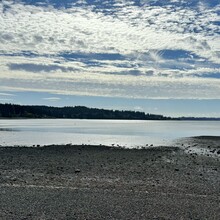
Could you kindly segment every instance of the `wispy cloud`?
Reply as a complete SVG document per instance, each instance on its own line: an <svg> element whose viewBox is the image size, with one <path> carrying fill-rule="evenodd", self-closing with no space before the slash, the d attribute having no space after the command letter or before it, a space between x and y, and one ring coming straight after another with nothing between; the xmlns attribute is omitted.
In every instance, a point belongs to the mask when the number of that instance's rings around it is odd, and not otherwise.
<svg viewBox="0 0 220 220"><path fill-rule="evenodd" d="M13 99L8 99L0 98L0 102L4 102L4 103L13 101Z"/></svg>
<svg viewBox="0 0 220 220"><path fill-rule="evenodd" d="M45 98L42 99L50 101L54 102L58 101L62 98L56 97L49 97Z"/></svg>
<svg viewBox="0 0 220 220"><path fill-rule="evenodd" d="M0 91L47 91L54 94L89 95L138 98L171 98L220 99L220 27L219 18L220 4L216 1L173 1L158 1L154 0L130 1L119 0L109 1L74 1L70 4L66 4L62 1L48 1L52 4L25 4L20 1L4 1L0 2Z"/></svg>
<svg viewBox="0 0 220 220"><path fill-rule="evenodd" d="M16 96L14 94L6 93L0 93L0 96Z"/></svg>
<svg viewBox="0 0 220 220"><path fill-rule="evenodd" d="M74 68L70 67L64 67L60 65L53 65L55 64L49 65L36 64L26 63L18 63L20 64L15 63L11 63L9 64L8 65L9 69L13 71L18 71L16 70L31 72L56 72L54 71L69 72L74 71Z"/></svg>

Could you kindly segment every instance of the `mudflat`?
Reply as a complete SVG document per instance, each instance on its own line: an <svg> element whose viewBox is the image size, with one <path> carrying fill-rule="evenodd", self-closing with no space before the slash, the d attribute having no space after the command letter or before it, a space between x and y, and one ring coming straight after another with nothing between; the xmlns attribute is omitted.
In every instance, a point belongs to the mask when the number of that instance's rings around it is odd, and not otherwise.
<svg viewBox="0 0 220 220"><path fill-rule="evenodd" d="M214 137L195 137L178 143L174 146L166 147L152 147L144 149L127 149L102 146L88 146L56 145L40 147L0 147L0 219L99 219L194 219L201 219L220 220L220 138ZM205 153L197 152L196 148L205 149Z"/></svg>

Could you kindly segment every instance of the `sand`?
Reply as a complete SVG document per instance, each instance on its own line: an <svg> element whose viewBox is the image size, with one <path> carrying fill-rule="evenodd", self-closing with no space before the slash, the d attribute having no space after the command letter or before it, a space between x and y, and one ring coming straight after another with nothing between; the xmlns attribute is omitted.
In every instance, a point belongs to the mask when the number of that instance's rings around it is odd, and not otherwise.
<svg viewBox="0 0 220 220"><path fill-rule="evenodd" d="M112 148L104 146L73 146L69 145L61 146L27 147L0 147L0 219L109 219L188 219L201 220L205 219L220 220L220 137L195 137L179 141L175 146L165 147L153 147L145 149L132 149ZM205 151L194 151L197 149L205 149Z"/></svg>

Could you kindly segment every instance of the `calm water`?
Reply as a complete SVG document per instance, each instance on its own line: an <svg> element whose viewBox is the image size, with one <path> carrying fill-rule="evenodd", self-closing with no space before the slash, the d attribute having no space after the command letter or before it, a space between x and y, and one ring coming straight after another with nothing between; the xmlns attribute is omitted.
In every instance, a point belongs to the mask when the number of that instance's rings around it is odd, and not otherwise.
<svg viewBox="0 0 220 220"><path fill-rule="evenodd" d="M135 146L145 146L146 144L161 145L169 145L173 140L184 137L204 135L220 135L220 121L139 121L117 120L82 120L60 119L24 119L20 120L0 120L0 145L4 146L9 145L26 145L30 146L40 144L40 145L55 144L66 144L70 143L75 144L87 144L120 145L128 147Z"/></svg>

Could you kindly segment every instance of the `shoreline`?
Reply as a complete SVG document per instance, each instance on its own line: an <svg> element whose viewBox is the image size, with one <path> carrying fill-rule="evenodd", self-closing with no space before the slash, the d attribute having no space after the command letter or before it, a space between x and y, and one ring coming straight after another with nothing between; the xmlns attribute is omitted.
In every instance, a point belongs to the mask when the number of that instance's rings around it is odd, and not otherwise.
<svg viewBox="0 0 220 220"><path fill-rule="evenodd" d="M103 144L74 144L70 143L64 144L50 144L42 145L38 144L32 145L0 145L0 148L31 148L35 149L35 148L62 147L72 147L91 148L95 147L104 148L115 150L119 149L136 150L148 150L157 148L160 149L171 148L176 149L180 149L189 154L193 152L201 155L205 155L209 157L216 157L220 156L220 136L193 136L191 137L179 138L170 142L168 145L156 145L150 144L140 145L132 146L134 147L124 145L114 144L107 145Z"/></svg>
<svg viewBox="0 0 220 220"><path fill-rule="evenodd" d="M192 152L186 152L185 148L190 142L183 142L180 146L168 147L156 147L141 149L128 149L112 147L101 145L92 146L86 145L53 145L41 147L0 147L0 219L7 219L104 219L201 219L220 220L219 204L220 188L220 155L213 157ZM220 138L203 138L191 138L191 146L196 145L195 140L202 147L211 150L220 146Z"/></svg>

